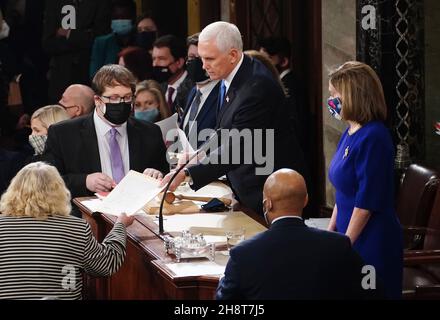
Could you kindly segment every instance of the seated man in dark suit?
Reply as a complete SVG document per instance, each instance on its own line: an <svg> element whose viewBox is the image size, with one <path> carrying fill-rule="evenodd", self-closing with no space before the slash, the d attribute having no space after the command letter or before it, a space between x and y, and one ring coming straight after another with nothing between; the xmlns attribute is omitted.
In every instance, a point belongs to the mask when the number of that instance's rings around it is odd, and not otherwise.
<svg viewBox="0 0 440 320"><path fill-rule="evenodd" d="M216 116L217 112L220 83L218 80L211 80L206 72L203 68L203 63L198 53L198 38L199 34L194 34L187 39L188 48L187 68L188 76L195 85L189 93L187 103L180 121L180 127L185 133L189 141L194 149L198 149L204 141L198 141L199 133L203 130L208 128L213 130L216 126Z"/></svg>
<svg viewBox="0 0 440 320"><path fill-rule="evenodd" d="M266 222L270 225L270 229L232 248L230 252L230 258L226 267L225 275L220 281L217 291L216 299L357 299L375 296L377 290L364 290L365 282L362 272L363 264L361 259L352 248L348 238L339 234L307 227L301 217L302 211L308 200L307 190L303 177L293 170L283 169L272 174L267 180L264 186L263 201ZM370 283L370 288L375 286Z"/></svg>
<svg viewBox="0 0 440 320"><path fill-rule="evenodd" d="M131 117L133 106L135 87L135 78L128 69L119 65L107 65L100 69L93 79L93 84L95 92L95 111L89 115L66 121L53 125L49 129L45 152L60 172L72 194L72 198L90 195L96 192L108 192L127 174L129 170L142 171L148 168L149 172L157 171L159 175L168 171L169 166L166 160L165 147L159 127L153 124L139 121Z"/></svg>

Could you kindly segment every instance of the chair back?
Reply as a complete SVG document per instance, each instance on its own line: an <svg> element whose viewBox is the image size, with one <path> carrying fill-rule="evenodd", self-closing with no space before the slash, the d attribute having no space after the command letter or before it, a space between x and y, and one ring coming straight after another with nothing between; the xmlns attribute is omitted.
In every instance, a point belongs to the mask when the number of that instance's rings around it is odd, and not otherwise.
<svg viewBox="0 0 440 320"><path fill-rule="evenodd" d="M417 164L412 164L408 168L398 191L398 194L396 206L396 211L402 225L405 226L411 226L426 227L428 223L433 206L434 201L440 181L440 176L437 171Z"/></svg>

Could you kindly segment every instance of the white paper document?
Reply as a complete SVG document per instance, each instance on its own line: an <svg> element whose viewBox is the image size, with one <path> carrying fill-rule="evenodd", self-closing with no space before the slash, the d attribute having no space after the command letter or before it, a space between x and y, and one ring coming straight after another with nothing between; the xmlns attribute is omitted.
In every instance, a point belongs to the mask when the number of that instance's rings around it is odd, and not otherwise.
<svg viewBox="0 0 440 320"><path fill-rule="evenodd" d="M154 123L160 127L163 136L163 140L166 141L166 137L169 131L174 129L174 130L178 128L178 115L176 112L175 114L161 121Z"/></svg>
<svg viewBox="0 0 440 320"><path fill-rule="evenodd" d="M145 205L156 197L164 188L160 186L160 181L135 171L130 171L101 203L97 209L98 212L119 216L122 212L128 215L133 215L139 212Z"/></svg>
<svg viewBox="0 0 440 320"><path fill-rule="evenodd" d="M307 226L319 229L326 230L330 222L330 218L311 218L304 221Z"/></svg>
<svg viewBox="0 0 440 320"><path fill-rule="evenodd" d="M180 195L191 197L193 196L197 197L214 198L226 198L233 199L233 193L230 187L225 184L221 182L213 182L196 191L192 189L186 184L179 187L177 189L174 193Z"/></svg>
<svg viewBox="0 0 440 320"><path fill-rule="evenodd" d="M210 275L214 276L219 275L219 276L224 274L225 268L228 258L217 254L215 261L188 261L177 263L167 263L166 265L176 276L183 277Z"/></svg>

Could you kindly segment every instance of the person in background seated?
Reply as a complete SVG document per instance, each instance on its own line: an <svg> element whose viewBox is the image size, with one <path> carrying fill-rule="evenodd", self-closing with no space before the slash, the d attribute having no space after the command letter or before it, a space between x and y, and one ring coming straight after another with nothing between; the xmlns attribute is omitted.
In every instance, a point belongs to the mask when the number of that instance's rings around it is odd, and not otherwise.
<svg viewBox="0 0 440 320"><path fill-rule="evenodd" d="M145 49L137 47L127 47L121 51L118 55L119 59L118 64L124 66L131 71L136 78L137 82L143 81L152 78L152 60L150 55Z"/></svg>
<svg viewBox="0 0 440 320"><path fill-rule="evenodd" d="M379 78L372 68L361 62L347 62L330 74L328 108L331 113L336 119L346 121L349 126L343 134L329 168L329 177L336 190L336 202L329 227L329 230L346 234L350 239L355 249L365 261L376 269L377 276L381 278L384 283L387 297L393 299L401 299L402 289L403 257L403 243L401 226L395 211L394 202L394 145L389 131L384 125L387 115L387 109L383 89Z"/></svg>
<svg viewBox="0 0 440 320"><path fill-rule="evenodd" d="M34 156L32 161L37 161L44 151L47 139L48 129L51 125L59 122L65 120L69 119L69 115L64 108L58 105L50 105L39 109L35 111L31 117L31 125L32 133L29 137L29 142L35 151Z"/></svg>
<svg viewBox="0 0 440 320"><path fill-rule="evenodd" d="M70 118L74 118L89 114L93 111L94 107L94 91L89 87L85 85L77 84L73 84L66 89L63 94L58 104L64 108L68 113Z"/></svg>
<svg viewBox="0 0 440 320"><path fill-rule="evenodd" d="M82 271L95 276L110 276L119 269L125 259L126 235L126 227L132 224L134 217L128 217L124 214L119 216L113 228L100 245L94 237L89 224L84 220L71 216L70 194L56 168L42 162L35 162L24 167L12 181L5 194L0 199L0 255L2 263L0 265L0 299L40 299L50 297L60 299L82 299Z"/></svg>
<svg viewBox="0 0 440 320"><path fill-rule="evenodd" d="M156 176L160 176L169 170L169 166L166 160L166 150L160 129L157 125L138 120L130 117L133 111L135 87L135 78L129 70L119 65L108 65L101 68L96 75L93 81L95 96L95 111L90 115L53 125L49 129L45 153L62 175L73 197L89 196L97 192L110 192L131 169L142 173L146 168Z"/></svg>
<svg viewBox="0 0 440 320"><path fill-rule="evenodd" d="M340 234L307 227L302 218L302 212L308 201L307 189L303 177L295 171L288 169L283 169L271 174L264 185L263 196L264 216L270 229L242 242L230 250L230 257L226 267L224 276L220 281L215 295L218 300L242 299L251 300L269 300L276 299L280 300L301 299L357 299L371 297L380 297L380 289L368 291L362 288L362 270L364 263L352 248L349 238Z"/></svg>
<svg viewBox="0 0 440 320"><path fill-rule="evenodd" d="M152 80L147 80L138 84L136 87L135 114L134 114L136 119L147 121L152 123L168 118L170 114L163 95L160 89L160 85L156 81Z"/></svg>

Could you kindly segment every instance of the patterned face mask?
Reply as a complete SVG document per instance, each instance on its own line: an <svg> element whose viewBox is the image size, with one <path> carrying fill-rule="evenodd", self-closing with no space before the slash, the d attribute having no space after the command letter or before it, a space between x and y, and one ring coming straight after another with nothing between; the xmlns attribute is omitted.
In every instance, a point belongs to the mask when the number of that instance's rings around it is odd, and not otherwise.
<svg viewBox="0 0 440 320"><path fill-rule="evenodd" d="M43 154L43 153L47 139L47 135L30 135L29 138L29 142L33 148L35 152L34 156L35 155L39 155Z"/></svg>
<svg viewBox="0 0 440 320"><path fill-rule="evenodd" d="M342 120L341 114L342 108L342 103L340 99L341 98L329 98L327 102L327 107L329 111L335 119Z"/></svg>

